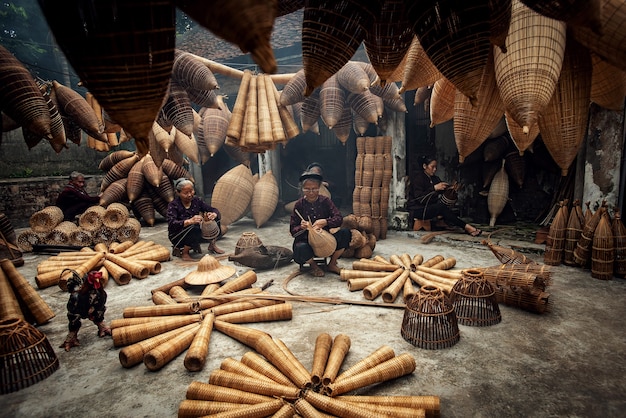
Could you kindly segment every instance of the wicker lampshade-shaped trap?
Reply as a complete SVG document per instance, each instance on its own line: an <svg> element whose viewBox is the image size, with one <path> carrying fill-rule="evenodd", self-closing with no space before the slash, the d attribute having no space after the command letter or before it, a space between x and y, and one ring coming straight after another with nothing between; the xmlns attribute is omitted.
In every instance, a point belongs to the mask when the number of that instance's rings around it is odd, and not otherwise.
<svg viewBox="0 0 626 418"><path fill-rule="evenodd" d="M501 322L501 315L493 286L486 280L480 270L470 269L463 272L461 279L456 282L452 289L451 296L451 300L457 316L458 323L470 326L485 326L494 325Z"/></svg>
<svg viewBox="0 0 626 418"><path fill-rule="evenodd" d="M460 337L456 313L452 304L447 296L439 288L431 286L423 286L407 303L401 329L401 334L405 340L418 347L428 349L438 349L451 347L459 341Z"/></svg>
<svg viewBox="0 0 626 418"><path fill-rule="evenodd" d="M18 318L9 318L0 321L0 393L4 394L20 390L44 379L58 369L59 365L58 359L46 336L33 326Z"/></svg>

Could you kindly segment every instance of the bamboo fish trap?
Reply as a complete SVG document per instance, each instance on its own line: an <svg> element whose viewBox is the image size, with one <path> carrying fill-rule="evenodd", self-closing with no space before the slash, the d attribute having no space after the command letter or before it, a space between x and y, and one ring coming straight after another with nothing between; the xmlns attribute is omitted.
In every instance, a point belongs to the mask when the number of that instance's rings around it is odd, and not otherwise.
<svg viewBox="0 0 626 418"><path fill-rule="evenodd" d="M614 245L614 239L611 227L611 221L609 220L608 213L604 212L593 235L591 255L591 277L602 280L611 280L613 276L613 272L615 256Z"/></svg>
<svg viewBox="0 0 626 418"><path fill-rule="evenodd" d="M31 215L29 219L30 228L35 232L40 233L47 233L49 232L63 221L64 217L62 210L56 206L47 206Z"/></svg>
<svg viewBox="0 0 626 418"><path fill-rule="evenodd" d="M468 269L463 272L460 280L456 282L452 289L451 295L451 299L457 318L459 324L473 326L487 326L494 325L501 322L501 313L495 295L495 291L491 285L484 277L481 271L473 269Z"/></svg>
<svg viewBox="0 0 626 418"><path fill-rule="evenodd" d="M550 226L547 238L546 246L546 250L544 254L544 263L548 265L560 265L564 258L564 254L567 220L567 201L559 203L561 204Z"/></svg>

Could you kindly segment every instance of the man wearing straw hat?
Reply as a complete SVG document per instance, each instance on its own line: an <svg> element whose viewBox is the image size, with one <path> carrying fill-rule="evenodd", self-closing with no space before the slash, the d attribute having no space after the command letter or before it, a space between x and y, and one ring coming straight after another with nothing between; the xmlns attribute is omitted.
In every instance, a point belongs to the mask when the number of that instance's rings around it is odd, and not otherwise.
<svg viewBox="0 0 626 418"><path fill-rule="evenodd" d="M309 264L312 274L317 277L324 277L324 271L316 264L314 251L308 240L309 229L317 230L322 229L327 231L331 228L340 227L344 218L330 198L318 194L324 178L319 174L306 170L299 178L303 193L303 197L296 201L290 220L290 233L294 237L293 250L293 258L301 267L305 264ZM337 260L349 245L351 237L351 231L345 228L341 228L333 234L337 243L335 251L331 254L331 258L326 269L336 274L340 273Z"/></svg>
<svg viewBox="0 0 626 418"><path fill-rule="evenodd" d="M81 214L89 207L99 204L100 198L99 196L90 196L85 189L85 179L83 174L77 171L73 171L70 175L68 184L64 188L59 195L55 204L63 211L65 221L74 221L76 216Z"/></svg>

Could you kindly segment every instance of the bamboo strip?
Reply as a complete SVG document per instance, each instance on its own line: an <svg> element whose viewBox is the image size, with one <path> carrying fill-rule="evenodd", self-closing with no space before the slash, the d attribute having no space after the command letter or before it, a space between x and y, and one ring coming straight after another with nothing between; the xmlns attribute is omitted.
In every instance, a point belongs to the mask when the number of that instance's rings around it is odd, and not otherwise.
<svg viewBox="0 0 626 418"><path fill-rule="evenodd" d="M311 382L315 387L321 383L321 377L323 376L330 352L332 344L332 337L326 333L322 333L317 336L314 350L312 367L311 372Z"/></svg>
<svg viewBox="0 0 626 418"><path fill-rule="evenodd" d="M190 346L194 338L200 327L195 327L181 333L146 353L143 360L146 367L151 371L156 371L162 368L166 364L185 350Z"/></svg>
<svg viewBox="0 0 626 418"><path fill-rule="evenodd" d="M215 317L212 313L205 316L198 331L195 336L184 359L184 365L187 370L192 371L199 371L203 369L208 352L211 333Z"/></svg>
<svg viewBox="0 0 626 418"><path fill-rule="evenodd" d="M391 273L380 280L370 285L363 289L363 293L365 298L369 300L375 299L381 292L398 278L402 275L405 270L394 265L396 269L393 273Z"/></svg>
<svg viewBox="0 0 626 418"><path fill-rule="evenodd" d="M122 366L126 368L129 368L142 362L144 356L147 352L182 333L199 326L199 324L195 323L163 333L128 346L121 349L119 353L119 359Z"/></svg>
<svg viewBox="0 0 626 418"><path fill-rule="evenodd" d="M159 321L152 321L145 323L125 326L112 329L112 337L114 346L118 347L132 344L155 336L162 333L194 323L200 322L200 315L183 315L167 319L162 319Z"/></svg>
<svg viewBox="0 0 626 418"><path fill-rule="evenodd" d="M359 374L395 357L395 352L390 346L383 345L369 355L353 365L336 377L335 382L338 382L349 377Z"/></svg>
<svg viewBox="0 0 626 418"><path fill-rule="evenodd" d="M288 386L294 386L294 383L286 376L274 366L255 352L247 352L242 357L241 362L256 371L268 377L277 383Z"/></svg>
<svg viewBox="0 0 626 418"><path fill-rule="evenodd" d="M329 396L337 396L347 392L377 383L379 383L412 373L416 367L415 359L409 353L403 353L363 372L330 384L327 387Z"/></svg>
<svg viewBox="0 0 626 418"><path fill-rule="evenodd" d="M399 277L390 284L387 288L382 291L382 297L383 301L388 303L392 303L396 300L397 296L404 287L404 283L408 280L410 270L405 269Z"/></svg>
<svg viewBox="0 0 626 418"><path fill-rule="evenodd" d="M211 384L197 381L193 381L187 388L186 399L235 403L244 404L254 404L266 402L272 399L271 397L252 393L240 390Z"/></svg>
<svg viewBox="0 0 626 418"><path fill-rule="evenodd" d="M351 346L351 340L346 334L339 334L334 338L321 382L323 386L327 386L333 382L334 382L338 374L340 368Z"/></svg>

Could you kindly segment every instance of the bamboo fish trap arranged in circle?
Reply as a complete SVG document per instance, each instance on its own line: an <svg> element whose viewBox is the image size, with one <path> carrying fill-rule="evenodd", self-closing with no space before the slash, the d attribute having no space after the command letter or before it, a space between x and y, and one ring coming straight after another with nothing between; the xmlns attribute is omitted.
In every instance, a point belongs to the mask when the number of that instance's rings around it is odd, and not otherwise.
<svg viewBox="0 0 626 418"><path fill-rule="evenodd" d="M483 273L476 269L468 269L463 272L461 278L454 284L451 294L451 300L455 310L459 324L471 326L485 326L494 325L502 321L501 315L494 288L484 277Z"/></svg>
<svg viewBox="0 0 626 418"><path fill-rule="evenodd" d="M401 329L401 334L406 341L420 348L429 349L439 349L453 346L460 340L460 333L456 313L450 300L441 289L433 286L424 286L407 302Z"/></svg>
<svg viewBox="0 0 626 418"><path fill-rule="evenodd" d="M55 227L63 221L64 217L62 210L56 206L47 206L31 215L29 222L31 228L34 232L43 233L50 232Z"/></svg>
<svg viewBox="0 0 626 418"><path fill-rule="evenodd" d="M0 367L0 393L4 394L14 392L32 385L46 378L59 368L59 361L50 343L45 335L35 327L18 318L8 318L0 321L0 363L4 367Z"/></svg>

